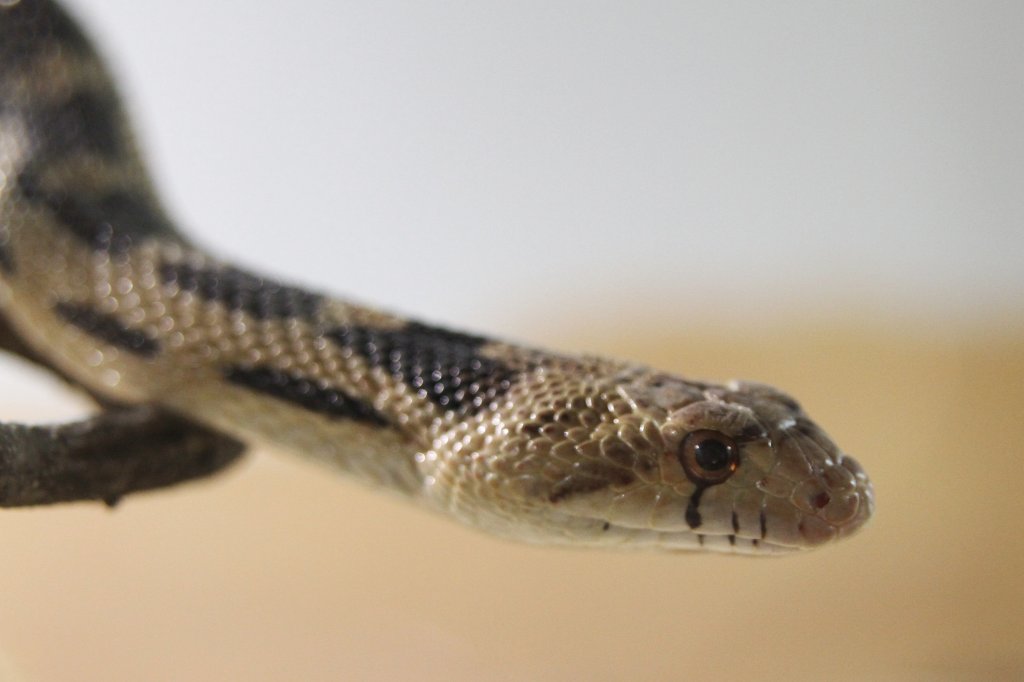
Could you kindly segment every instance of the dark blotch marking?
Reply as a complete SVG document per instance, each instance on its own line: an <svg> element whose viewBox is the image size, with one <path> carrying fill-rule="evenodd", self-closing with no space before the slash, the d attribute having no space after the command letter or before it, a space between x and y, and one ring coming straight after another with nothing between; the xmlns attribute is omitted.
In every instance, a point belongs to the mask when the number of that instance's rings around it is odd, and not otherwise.
<svg viewBox="0 0 1024 682"><path fill-rule="evenodd" d="M144 357L154 357L160 349L158 342L140 331L131 329L112 316L98 312L84 305L70 302L60 302L55 307L55 311L61 318L85 332L114 346Z"/></svg>
<svg viewBox="0 0 1024 682"><path fill-rule="evenodd" d="M735 546L736 542L736 536L732 534L731 534L727 536L730 544L731 546Z"/></svg>
<svg viewBox="0 0 1024 682"><path fill-rule="evenodd" d="M705 536L702 534L697 534L697 537L699 545L703 547L705 543Z"/></svg>
<svg viewBox="0 0 1024 682"><path fill-rule="evenodd" d="M360 326L344 326L329 331L327 335L337 343L361 355L371 367L383 368L441 408L463 414L475 414L508 391L517 373L502 362L482 355L479 349L488 341L483 337L461 333L412 322L397 330L384 330Z"/></svg>
<svg viewBox="0 0 1024 682"><path fill-rule="evenodd" d="M19 187L26 200L46 206L69 231L95 250L124 253L138 241L153 237L176 238L176 234L171 223L148 197L125 191L115 191L99 196L76 195L63 192L52 192L41 188L33 175L23 173L19 178Z"/></svg>
<svg viewBox="0 0 1024 682"><path fill-rule="evenodd" d="M702 522L702 517L699 510L700 500L704 490L709 486L697 484L694 491L691 495L685 513L685 521L691 529L695 529L701 526Z"/></svg>
<svg viewBox="0 0 1024 682"><path fill-rule="evenodd" d="M206 300L219 302L232 311L243 311L258 319L313 318L317 315L324 297L295 287L288 286L229 267L209 268L200 268L184 263L165 263L160 266L160 274L164 284L176 284L180 289L196 293Z"/></svg>
<svg viewBox="0 0 1024 682"><path fill-rule="evenodd" d="M760 510L759 515L760 533L761 539L765 539L766 535L767 521L765 508L764 510L763 506Z"/></svg>
<svg viewBox="0 0 1024 682"><path fill-rule="evenodd" d="M9 69L19 68L36 57L39 52L58 44L64 49L83 54L92 54L88 40L74 21L56 3L45 0L24 0L14 5L0 8L0 72Z"/></svg>
<svg viewBox="0 0 1024 682"><path fill-rule="evenodd" d="M739 534L739 522L737 513L734 510L731 517L732 527L735 534Z"/></svg>
<svg viewBox="0 0 1024 682"><path fill-rule="evenodd" d="M251 368L232 366L224 371L225 378L231 382L267 394L284 401L296 404L307 410L335 418L344 418L378 426L388 426L391 422L368 403L353 397L336 388L325 387L305 378L294 376L275 369L259 367Z"/></svg>
<svg viewBox="0 0 1024 682"><path fill-rule="evenodd" d="M611 527L611 526L610 522L605 521L602 527L602 531L608 531Z"/></svg>
<svg viewBox="0 0 1024 682"><path fill-rule="evenodd" d="M811 504L817 509L822 509L826 507L829 503L831 499L829 493L823 491L814 496L811 500Z"/></svg>
<svg viewBox="0 0 1024 682"><path fill-rule="evenodd" d="M111 91L98 92L78 91L66 102L37 110L28 118L32 121L33 135L43 145L38 155L48 161L58 156L62 157L79 152L90 152L106 158L116 158L122 151L121 136L119 132L122 122L119 102Z"/></svg>

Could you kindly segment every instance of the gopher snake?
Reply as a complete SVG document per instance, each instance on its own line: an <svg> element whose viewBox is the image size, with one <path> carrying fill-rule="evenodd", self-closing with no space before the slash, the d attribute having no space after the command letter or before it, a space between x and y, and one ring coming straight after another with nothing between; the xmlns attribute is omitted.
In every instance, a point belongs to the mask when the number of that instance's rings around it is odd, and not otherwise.
<svg viewBox="0 0 1024 682"><path fill-rule="evenodd" d="M767 553L817 546L858 530L873 512L873 493L866 476L787 395L765 385L737 382L720 385L690 380L627 362L546 352L422 324L245 272L207 254L178 232L160 205L143 168L113 84L83 31L50 0L0 1L0 288L3 317L18 347L92 393L113 411L141 404L141 423L173 415L179 436L267 440L492 533L533 542ZM128 428L121 441L146 435Z"/></svg>

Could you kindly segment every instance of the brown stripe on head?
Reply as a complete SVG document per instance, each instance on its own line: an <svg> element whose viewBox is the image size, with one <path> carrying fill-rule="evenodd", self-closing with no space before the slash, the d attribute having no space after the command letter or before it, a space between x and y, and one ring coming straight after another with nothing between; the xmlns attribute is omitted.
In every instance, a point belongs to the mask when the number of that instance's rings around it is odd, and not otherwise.
<svg viewBox="0 0 1024 682"><path fill-rule="evenodd" d="M574 496L591 493L611 487L622 487L635 482L635 477L630 471L617 467L607 467L597 470L592 468L586 472L570 475L557 482L552 488L547 499L554 504Z"/></svg>

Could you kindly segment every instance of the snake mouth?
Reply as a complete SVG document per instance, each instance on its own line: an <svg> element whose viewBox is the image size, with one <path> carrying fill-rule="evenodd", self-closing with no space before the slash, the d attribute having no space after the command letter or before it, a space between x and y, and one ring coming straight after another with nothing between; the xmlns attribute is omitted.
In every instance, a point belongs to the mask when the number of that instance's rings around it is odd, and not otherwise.
<svg viewBox="0 0 1024 682"><path fill-rule="evenodd" d="M809 546L781 544L765 539L739 536L735 534L698 533L684 530L660 530L619 525L606 521L602 521L598 544L610 547L621 547L625 549L644 548L656 549L671 552L689 552L700 550L734 554L776 556L797 553L808 550Z"/></svg>

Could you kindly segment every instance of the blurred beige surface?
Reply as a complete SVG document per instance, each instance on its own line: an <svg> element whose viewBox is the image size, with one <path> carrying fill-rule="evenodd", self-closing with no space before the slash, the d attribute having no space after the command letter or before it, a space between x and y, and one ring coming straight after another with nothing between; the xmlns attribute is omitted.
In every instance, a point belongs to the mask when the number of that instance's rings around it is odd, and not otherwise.
<svg viewBox="0 0 1024 682"><path fill-rule="evenodd" d="M261 451L240 468L211 482L128 499L113 512L91 505L0 513L0 677L27 680L404 680L669 680L680 679L897 680L1024 679L1024 493L1024 379L1024 332L988 326L968 332L908 323L777 325L764 329L667 338L649 320L621 329L547 330L548 344L630 357L695 376L752 378L776 384L798 396L815 419L864 464L876 484L877 518L859 537L815 553L775 560L692 555L624 554L537 548L495 541L353 484L294 458Z"/></svg>

